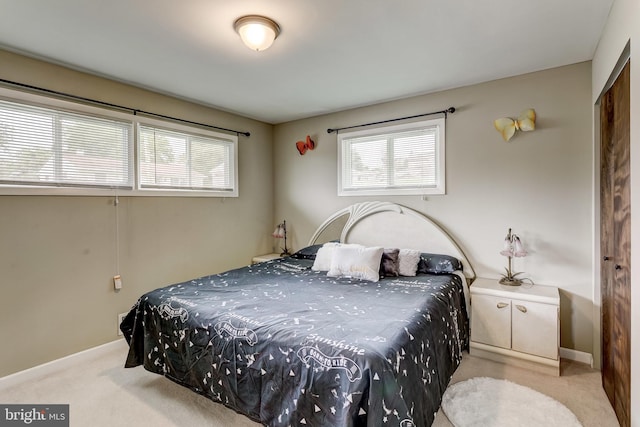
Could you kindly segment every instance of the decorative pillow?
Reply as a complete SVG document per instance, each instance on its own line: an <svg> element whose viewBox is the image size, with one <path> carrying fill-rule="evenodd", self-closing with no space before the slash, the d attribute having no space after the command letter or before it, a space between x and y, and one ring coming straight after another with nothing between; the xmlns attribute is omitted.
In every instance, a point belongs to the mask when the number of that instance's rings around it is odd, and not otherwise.
<svg viewBox="0 0 640 427"><path fill-rule="evenodd" d="M312 245L301 249L291 255L292 258L301 259L315 260L318 250L324 245L320 244L315 244L317 245Z"/></svg>
<svg viewBox="0 0 640 427"><path fill-rule="evenodd" d="M398 258L400 250L398 249L389 249L385 248L382 255L379 272L381 277L389 276L391 277L395 277L399 276L399 271Z"/></svg>
<svg viewBox="0 0 640 427"><path fill-rule="evenodd" d="M319 248L316 254L312 270L317 271L329 271L331 267L333 252L335 248L344 246L347 247L358 247L363 248L364 246L357 244L343 244L336 242L327 242Z"/></svg>
<svg viewBox="0 0 640 427"><path fill-rule="evenodd" d="M327 274L330 277L348 277L376 282L380 279L379 270L383 251L383 247L358 247L343 245L333 249L331 267Z"/></svg>
<svg viewBox="0 0 640 427"><path fill-rule="evenodd" d="M449 274L462 269L462 263L457 258L447 255L437 254L421 253L420 260L418 267L418 272L422 273L437 274Z"/></svg>
<svg viewBox="0 0 640 427"><path fill-rule="evenodd" d="M328 271L331 266L331 261L333 253L334 248L340 245L339 243L331 242L326 243L317 251L312 270L317 271Z"/></svg>
<svg viewBox="0 0 640 427"><path fill-rule="evenodd" d="M416 276L420 259L421 254L419 250L405 249L400 249L398 258L399 274L401 276Z"/></svg>

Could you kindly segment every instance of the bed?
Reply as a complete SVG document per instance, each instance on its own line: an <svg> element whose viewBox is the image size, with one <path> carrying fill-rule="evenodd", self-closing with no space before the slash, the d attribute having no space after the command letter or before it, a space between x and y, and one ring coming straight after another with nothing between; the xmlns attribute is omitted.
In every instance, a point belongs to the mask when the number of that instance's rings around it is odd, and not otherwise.
<svg viewBox="0 0 640 427"><path fill-rule="evenodd" d="M290 256L160 288L141 296L120 326L130 346L125 365L128 369L140 365L267 426L431 426L443 394L469 342L468 286L476 275L459 245L436 223L414 210L388 202L366 202L347 207L328 218L315 232L307 247ZM320 242L331 231L339 231L339 240ZM377 259L377 278L371 276L371 265ZM359 262L370 265L368 269L354 268ZM416 251L419 255L412 271Z"/></svg>

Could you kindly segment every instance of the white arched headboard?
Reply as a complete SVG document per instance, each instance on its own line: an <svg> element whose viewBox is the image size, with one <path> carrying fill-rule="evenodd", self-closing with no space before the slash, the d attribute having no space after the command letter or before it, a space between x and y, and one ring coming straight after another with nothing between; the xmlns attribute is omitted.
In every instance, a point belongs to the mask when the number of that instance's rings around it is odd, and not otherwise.
<svg viewBox="0 0 640 427"><path fill-rule="evenodd" d="M340 241L346 243L357 243L367 246L381 246L389 248L415 249L425 253L443 254L452 256L460 260L463 266L463 273L469 285L475 278L475 271L461 248L453 238L443 228L430 218L412 209L396 204L388 202L364 202L349 206L336 212L320 225L310 240L309 245L315 244L320 235L334 223L347 216L346 223L342 229Z"/></svg>

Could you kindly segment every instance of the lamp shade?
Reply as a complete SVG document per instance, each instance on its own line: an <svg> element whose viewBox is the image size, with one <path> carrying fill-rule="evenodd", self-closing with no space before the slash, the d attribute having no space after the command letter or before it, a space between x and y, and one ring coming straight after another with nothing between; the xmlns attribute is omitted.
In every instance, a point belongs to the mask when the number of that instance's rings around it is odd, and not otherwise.
<svg viewBox="0 0 640 427"><path fill-rule="evenodd" d="M244 44L252 50L261 51L269 48L280 33L280 27L272 20L263 16L253 15L250 15L242 17L235 21L234 26L235 31L239 34Z"/></svg>
<svg viewBox="0 0 640 427"><path fill-rule="evenodd" d="M503 249L500 253L501 255L509 257L509 256L513 256L513 247L510 234L509 236L508 234L504 241L503 245Z"/></svg>
<svg viewBox="0 0 640 427"><path fill-rule="evenodd" d="M513 235L513 241L514 251L513 256L518 257L524 257L528 254L524 248L520 239L517 235Z"/></svg>
<svg viewBox="0 0 640 427"><path fill-rule="evenodd" d="M523 245L518 235L512 233L510 228L509 231L503 242L503 248L500 252L501 255L508 257L524 257L528 254Z"/></svg>
<svg viewBox="0 0 640 427"><path fill-rule="evenodd" d="M283 238L285 234L284 228L282 224L278 224L276 228L272 234L273 237L278 238Z"/></svg>

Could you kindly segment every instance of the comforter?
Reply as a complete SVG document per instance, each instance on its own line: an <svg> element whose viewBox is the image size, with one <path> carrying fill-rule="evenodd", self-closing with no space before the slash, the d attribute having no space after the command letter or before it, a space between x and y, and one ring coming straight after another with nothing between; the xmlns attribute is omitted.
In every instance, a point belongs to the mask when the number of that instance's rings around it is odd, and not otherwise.
<svg viewBox="0 0 640 427"><path fill-rule="evenodd" d="M461 278L448 274L385 278L377 282L327 277L326 273L311 270L313 260L282 258L157 289L141 296L120 326L130 346L125 367L140 366L167 378L268 426L429 426L433 421L445 389L462 356L462 350L468 346L468 319Z"/></svg>

